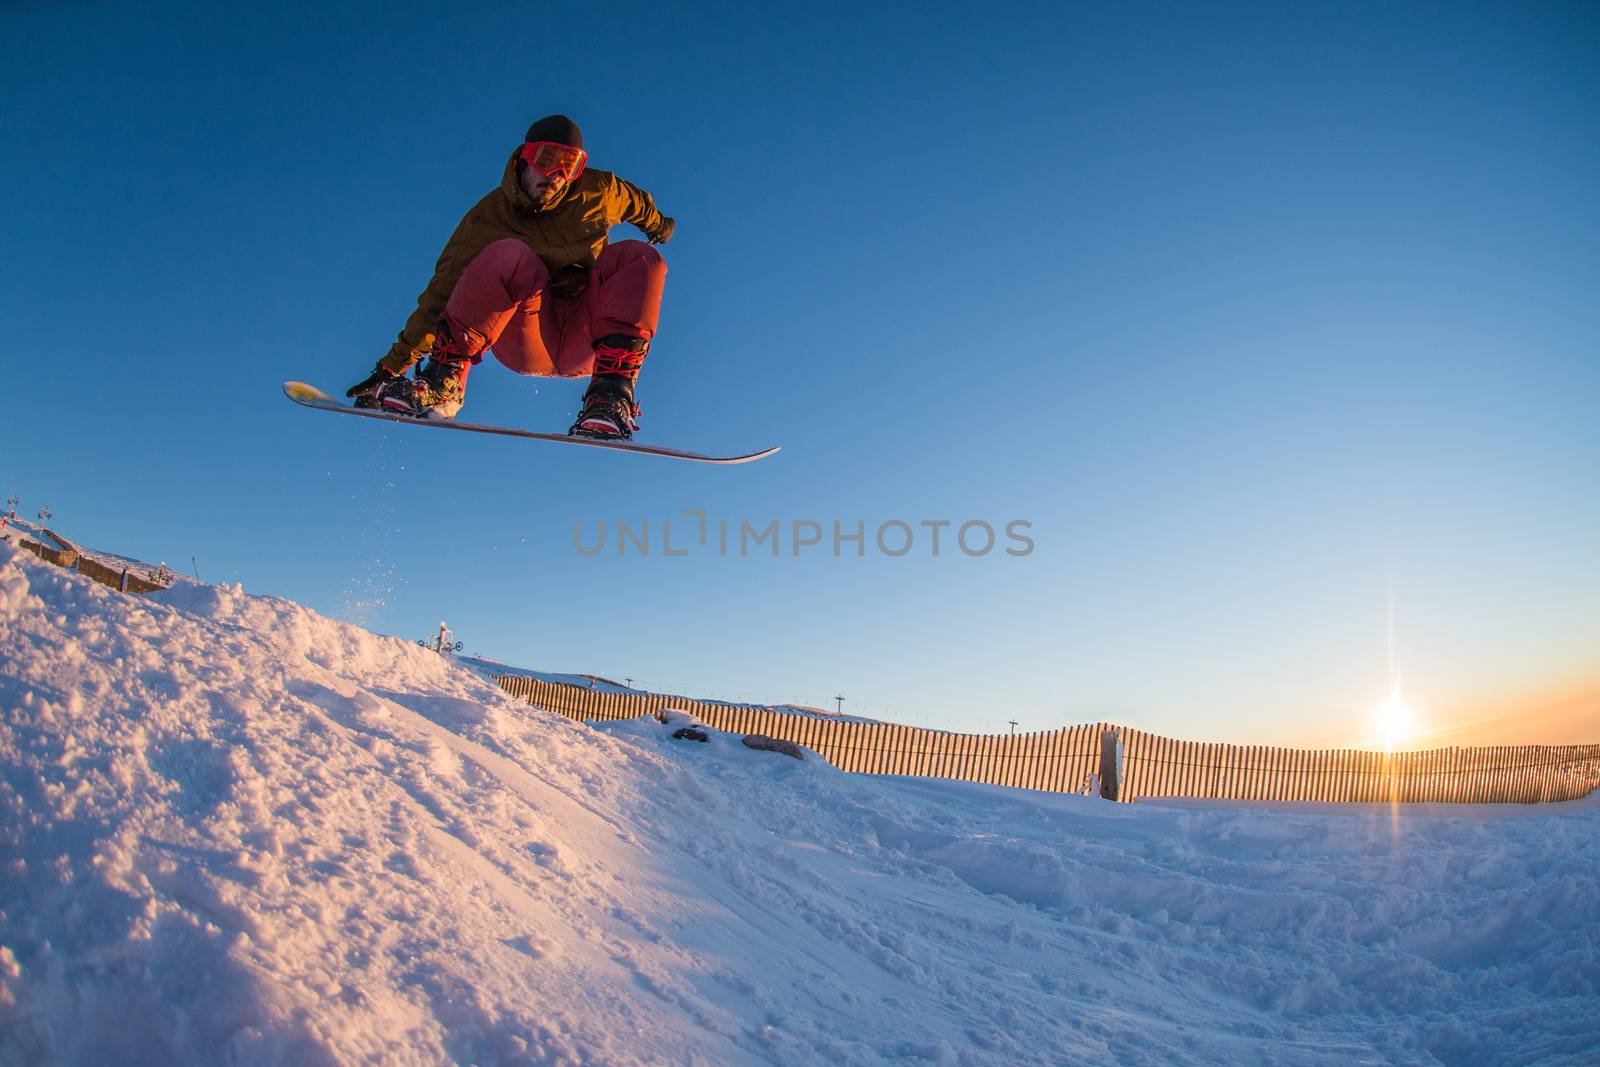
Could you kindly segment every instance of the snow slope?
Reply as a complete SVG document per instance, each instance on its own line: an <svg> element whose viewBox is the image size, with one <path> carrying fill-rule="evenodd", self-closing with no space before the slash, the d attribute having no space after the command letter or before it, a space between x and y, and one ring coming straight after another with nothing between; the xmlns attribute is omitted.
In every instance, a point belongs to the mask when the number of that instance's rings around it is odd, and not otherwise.
<svg viewBox="0 0 1600 1067"><path fill-rule="evenodd" d="M473 673L417 646L329 620L291 602L188 582L150 598L128 598L0 544L0 1064L745 1064L1594 1063L1600 1029L1600 807L1387 810L1133 805L935 781L865 778L743 747L733 738L681 743L653 719L592 729L514 702Z"/></svg>

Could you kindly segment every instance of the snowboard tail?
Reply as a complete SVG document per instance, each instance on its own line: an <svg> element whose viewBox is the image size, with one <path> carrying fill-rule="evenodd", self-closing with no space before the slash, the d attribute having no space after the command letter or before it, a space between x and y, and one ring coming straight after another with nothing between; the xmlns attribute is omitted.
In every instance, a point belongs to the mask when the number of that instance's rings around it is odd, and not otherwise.
<svg viewBox="0 0 1600 1067"><path fill-rule="evenodd" d="M426 419L375 408L358 408L340 401L317 387L299 381L288 381L283 384L283 393L296 403L309 408L405 424L558 443L660 456L667 458L722 465L748 463L773 455L781 449L777 446L756 452L726 456L711 456L689 451L628 440L608 440L449 420Z"/></svg>

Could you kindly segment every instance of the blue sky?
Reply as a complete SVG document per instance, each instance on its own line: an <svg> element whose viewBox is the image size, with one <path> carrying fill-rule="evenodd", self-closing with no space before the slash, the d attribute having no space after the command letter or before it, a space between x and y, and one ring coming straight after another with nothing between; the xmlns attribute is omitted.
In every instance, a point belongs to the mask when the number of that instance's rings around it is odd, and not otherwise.
<svg viewBox="0 0 1600 1067"><path fill-rule="evenodd" d="M181 5L22 5L7 12L1 285L12 330L5 491L92 544L175 564L411 638L447 619L471 651L527 666L629 677L644 685L816 703L937 726L999 731L1105 718L1184 737L1247 742L1350 744L1394 672L1429 726L1523 713L1510 740L1600 739L1600 141L1600 16L1588 4L818 6L805 8L386 3L290 14ZM661 330L640 386L646 440L714 451L782 444L778 458L728 470L336 419L292 408L277 391L291 377L342 390L384 353L460 214L491 187L529 120L558 110L581 121L593 162L644 186L677 221ZM1031 555L909 554L736 556L579 555L573 524L662 522L689 507L732 522L889 522L1030 522ZM464 418L560 431L571 419L581 385L518 377L490 364L474 375ZM1536 709L1576 698L1579 725L1543 720Z"/></svg>

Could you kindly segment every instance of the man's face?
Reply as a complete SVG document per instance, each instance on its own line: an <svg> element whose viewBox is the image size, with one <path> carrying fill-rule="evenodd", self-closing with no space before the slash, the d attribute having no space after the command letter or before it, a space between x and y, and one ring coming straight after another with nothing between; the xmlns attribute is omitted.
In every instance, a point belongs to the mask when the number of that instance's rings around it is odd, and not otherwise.
<svg viewBox="0 0 1600 1067"><path fill-rule="evenodd" d="M572 181L582 173L587 157L582 149L553 142L525 142L518 153L523 162L521 177L522 186L535 205L541 207L553 202Z"/></svg>
<svg viewBox="0 0 1600 1067"><path fill-rule="evenodd" d="M523 165L522 170L521 186L536 206L543 207L555 199L567 185L567 178L562 174L546 175L530 165Z"/></svg>

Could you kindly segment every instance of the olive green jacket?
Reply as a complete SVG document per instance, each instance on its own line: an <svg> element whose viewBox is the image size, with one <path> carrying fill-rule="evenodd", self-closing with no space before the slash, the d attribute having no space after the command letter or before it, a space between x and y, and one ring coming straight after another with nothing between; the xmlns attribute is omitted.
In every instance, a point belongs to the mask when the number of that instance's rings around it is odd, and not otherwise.
<svg viewBox="0 0 1600 1067"><path fill-rule="evenodd" d="M609 228L621 222L631 223L653 239L661 230L663 219L650 194L606 171L588 168L552 202L538 209L519 183L519 155L511 154L498 187L482 198L462 219L441 252L432 277L389 354L380 362L391 370L402 374L425 354L452 290L467 265L490 243L510 236L523 241L543 260L553 276L587 271L606 247Z"/></svg>

